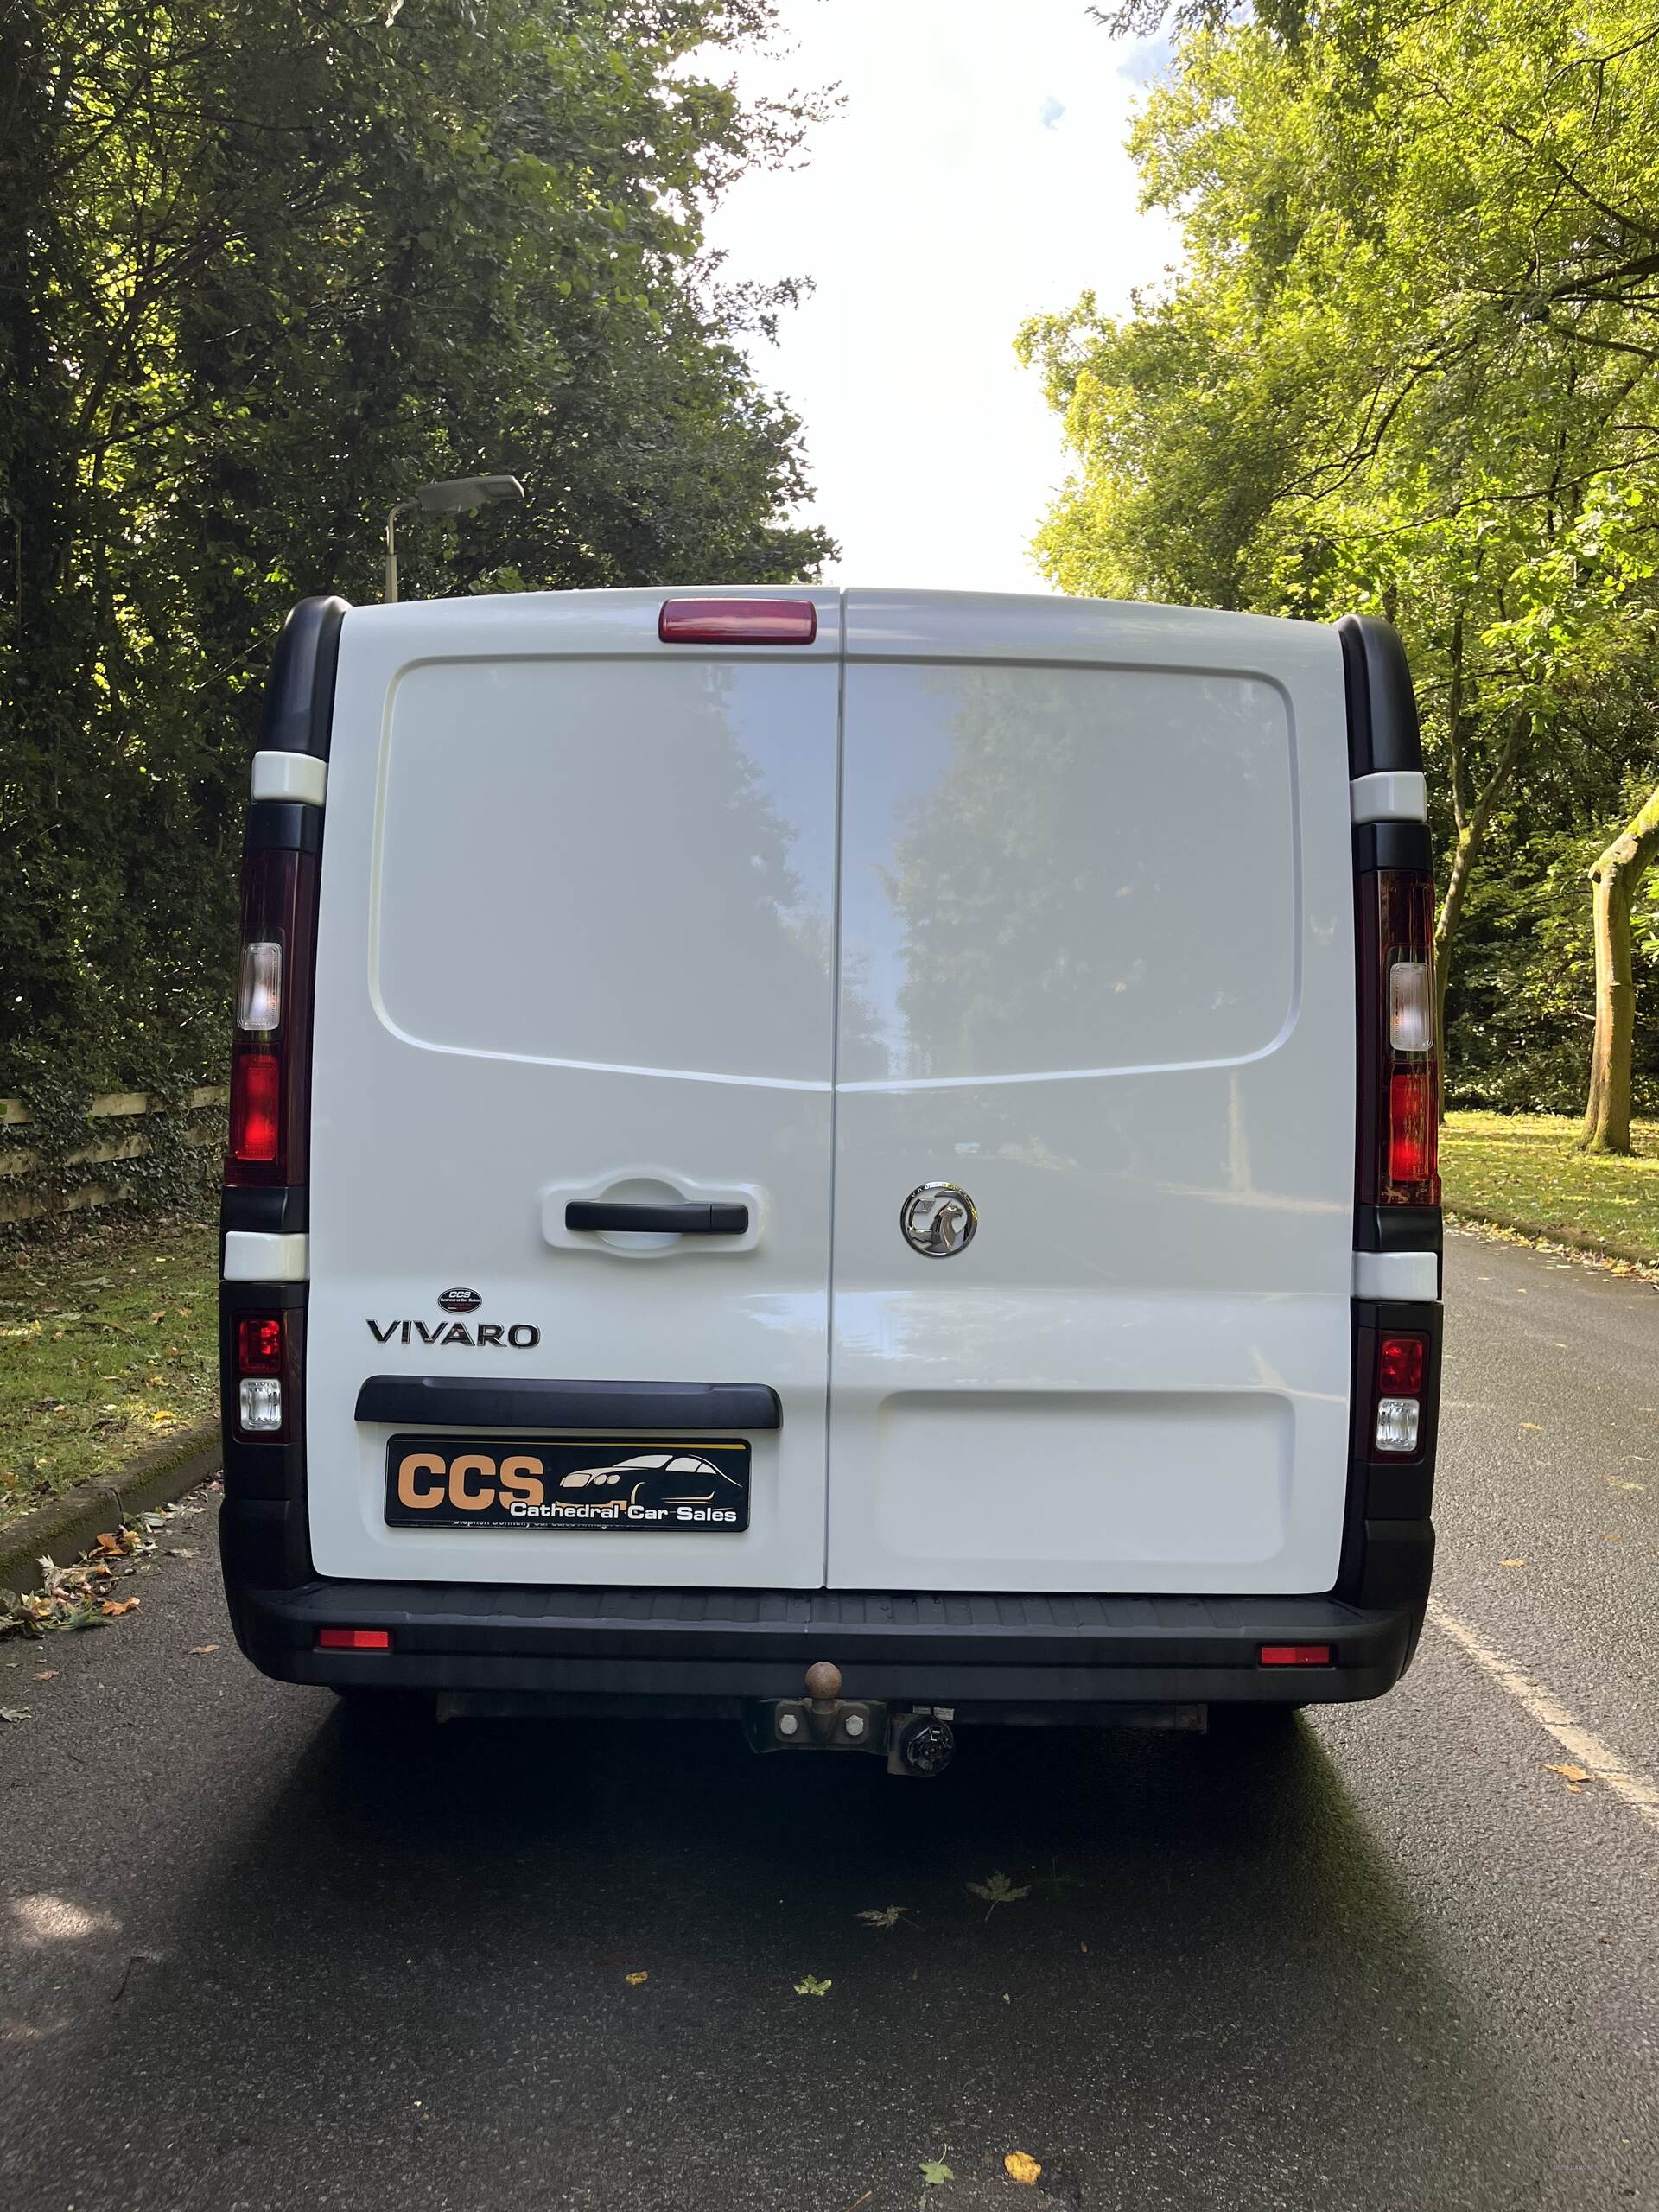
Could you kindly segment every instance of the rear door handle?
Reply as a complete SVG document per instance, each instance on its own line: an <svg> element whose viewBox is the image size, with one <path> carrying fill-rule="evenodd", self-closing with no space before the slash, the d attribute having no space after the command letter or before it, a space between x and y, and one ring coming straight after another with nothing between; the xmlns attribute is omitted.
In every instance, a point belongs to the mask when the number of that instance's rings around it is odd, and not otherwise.
<svg viewBox="0 0 1659 2212"><path fill-rule="evenodd" d="M745 1204L695 1202L676 1203L605 1201L572 1201L567 1204L564 1218L567 1230L590 1232L618 1231L700 1235L741 1235L749 1229L749 1207Z"/></svg>

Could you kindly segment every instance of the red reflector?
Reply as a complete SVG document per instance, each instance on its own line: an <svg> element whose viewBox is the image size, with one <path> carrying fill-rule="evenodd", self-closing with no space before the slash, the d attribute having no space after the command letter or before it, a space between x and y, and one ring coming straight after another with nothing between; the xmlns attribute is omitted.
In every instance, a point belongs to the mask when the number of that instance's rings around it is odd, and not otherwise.
<svg viewBox="0 0 1659 2212"><path fill-rule="evenodd" d="M1377 1395L1421 1397L1425 1376L1427 1340L1417 1335L1386 1335L1380 1339L1377 1356Z"/></svg>
<svg viewBox="0 0 1659 2212"><path fill-rule="evenodd" d="M1395 1071L1389 1080L1389 1165L1390 1179L1396 1184L1426 1184L1437 1174L1437 1147L1435 1077L1431 1066L1421 1065Z"/></svg>
<svg viewBox="0 0 1659 2212"><path fill-rule="evenodd" d="M391 1642L390 1631L383 1629L353 1628L323 1628L317 1633L316 1648L322 1649L362 1650L388 1650Z"/></svg>
<svg viewBox="0 0 1659 2212"><path fill-rule="evenodd" d="M810 645L817 636L817 609L810 601L719 599L664 601L659 612L658 639L665 644Z"/></svg>
<svg viewBox="0 0 1659 2212"><path fill-rule="evenodd" d="M279 1316L240 1316L237 1325L237 1370L239 1376L275 1376L282 1372L283 1324Z"/></svg>
<svg viewBox="0 0 1659 2212"><path fill-rule="evenodd" d="M1287 1644L1284 1645L1265 1645L1260 1648L1259 1660L1262 1666L1327 1666L1332 1663L1332 1648L1327 1644Z"/></svg>
<svg viewBox="0 0 1659 2212"><path fill-rule="evenodd" d="M270 1162L276 1160L279 1152L281 1063L276 1052L242 1049L232 1058L230 1151L233 1160L250 1162Z"/></svg>

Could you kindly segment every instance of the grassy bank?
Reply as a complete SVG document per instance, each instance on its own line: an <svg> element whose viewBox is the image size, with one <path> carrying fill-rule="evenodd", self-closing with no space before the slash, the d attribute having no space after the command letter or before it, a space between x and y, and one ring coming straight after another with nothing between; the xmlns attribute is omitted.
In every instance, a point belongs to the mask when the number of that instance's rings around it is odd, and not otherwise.
<svg viewBox="0 0 1659 2212"><path fill-rule="evenodd" d="M1580 1122L1564 1116L1455 1112L1448 1116L1440 1138L1445 1202L1449 1210L1536 1234L1601 1246L1618 1256L1659 1262L1659 1122L1638 1122L1632 1130L1637 1153L1628 1158L1588 1155L1574 1148Z"/></svg>
<svg viewBox="0 0 1659 2212"><path fill-rule="evenodd" d="M217 1408L216 1235L210 1223L149 1220L87 1226L0 1250L0 1520L10 1518L86 1478L108 1472L165 1437L213 1420Z"/></svg>

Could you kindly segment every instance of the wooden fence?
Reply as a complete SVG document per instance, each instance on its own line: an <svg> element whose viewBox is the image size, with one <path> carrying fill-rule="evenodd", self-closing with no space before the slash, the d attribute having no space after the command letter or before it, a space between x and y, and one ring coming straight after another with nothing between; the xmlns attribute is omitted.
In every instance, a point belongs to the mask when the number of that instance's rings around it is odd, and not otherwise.
<svg viewBox="0 0 1659 2212"><path fill-rule="evenodd" d="M54 1198L5 1191L5 1179L27 1176L41 1165L41 1154L25 1144L0 1146L0 1224L20 1222L46 1214L78 1211L130 1195L118 1179L86 1182ZM152 1147L142 1128L143 1116L164 1110L163 1103L144 1094L124 1093L95 1097L87 1109L91 1120L140 1123L129 1130L117 1128L64 1155L62 1165L67 1167L120 1162L147 1157ZM207 1115L204 1109L226 1108L229 1095L226 1086L199 1086L188 1095L190 1112L203 1116L183 1131L184 1141L195 1147L223 1142L222 1116ZM32 1118L19 1100L0 1100L0 1129L27 1127Z"/></svg>

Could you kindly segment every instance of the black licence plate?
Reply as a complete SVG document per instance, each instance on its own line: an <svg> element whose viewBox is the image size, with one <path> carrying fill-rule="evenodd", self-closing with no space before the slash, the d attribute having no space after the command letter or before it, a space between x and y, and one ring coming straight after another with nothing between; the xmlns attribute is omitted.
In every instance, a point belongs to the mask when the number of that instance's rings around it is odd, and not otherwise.
<svg viewBox="0 0 1659 2212"><path fill-rule="evenodd" d="M739 1533L748 1528L750 1444L737 1440L700 1441L694 1445L642 1444L639 1440L590 1439L543 1443L516 1439L404 1435L391 1438L387 1451L385 1522L391 1526L565 1531Z"/></svg>

